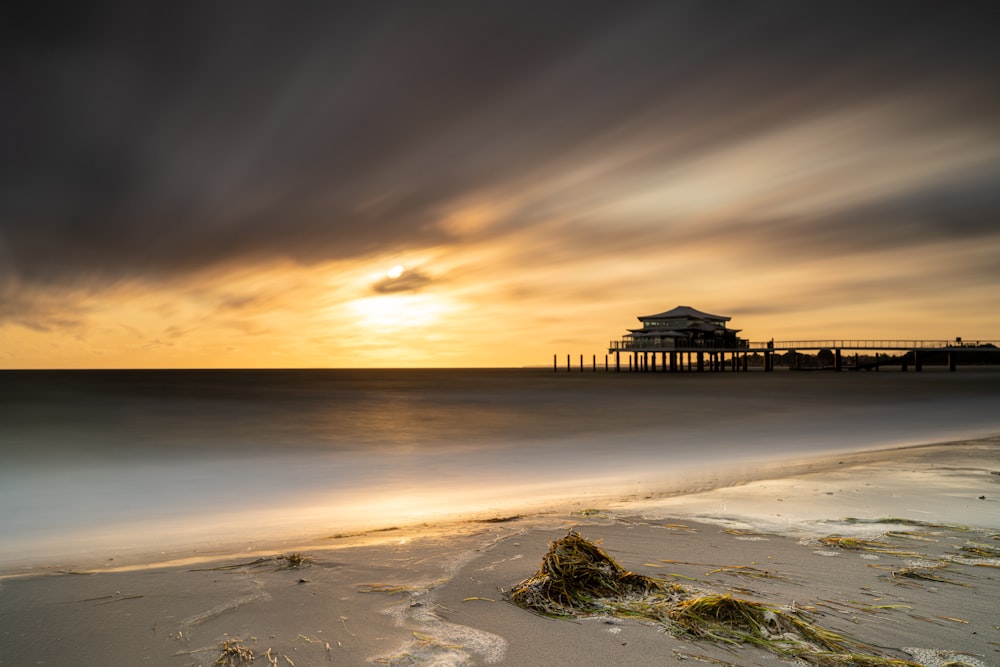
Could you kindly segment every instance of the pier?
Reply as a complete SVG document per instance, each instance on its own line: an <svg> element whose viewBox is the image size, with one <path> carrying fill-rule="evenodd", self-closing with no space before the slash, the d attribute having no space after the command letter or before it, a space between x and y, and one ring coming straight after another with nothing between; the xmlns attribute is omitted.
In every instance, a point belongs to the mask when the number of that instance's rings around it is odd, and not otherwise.
<svg viewBox="0 0 1000 667"><path fill-rule="evenodd" d="M613 356L613 370L619 372L746 372L754 368L773 373L777 364L793 370L863 370L878 371L881 366L899 366L901 371L922 371L924 364L930 361L956 371L960 358L963 362L1000 363L1000 340L980 340L965 343L961 338L949 340L824 339L753 342L740 338L738 329L729 328L730 317L710 314L687 306L678 306L671 310L638 318L643 325L608 345L608 354ZM612 370L608 355L604 356L604 371ZM595 354L591 360L591 371L597 372L597 359ZM571 357L566 355L566 371L572 371ZM553 356L553 370L559 371L558 358ZM579 370L584 371L584 356L579 356ZM815 351L815 356L802 354Z"/></svg>

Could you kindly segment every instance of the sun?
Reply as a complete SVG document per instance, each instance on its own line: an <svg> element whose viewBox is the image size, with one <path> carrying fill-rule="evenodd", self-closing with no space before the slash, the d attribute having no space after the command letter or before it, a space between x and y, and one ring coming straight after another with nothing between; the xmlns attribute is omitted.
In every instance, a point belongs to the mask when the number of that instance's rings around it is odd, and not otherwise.
<svg viewBox="0 0 1000 667"><path fill-rule="evenodd" d="M395 265L387 271L386 275L391 279L395 279L401 276L405 270L403 266L399 265Z"/></svg>

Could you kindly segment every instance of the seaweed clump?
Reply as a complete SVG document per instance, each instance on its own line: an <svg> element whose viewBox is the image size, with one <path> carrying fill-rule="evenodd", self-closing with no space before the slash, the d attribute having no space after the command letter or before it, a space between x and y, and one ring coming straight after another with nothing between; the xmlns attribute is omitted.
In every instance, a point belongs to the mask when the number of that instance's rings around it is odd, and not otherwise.
<svg viewBox="0 0 1000 667"><path fill-rule="evenodd" d="M921 667L917 663L861 652L866 646L814 624L794 608L782 608L724 595L712 594L694 595L678 584L628 571L596 545L573 530L565 537L551 542L538 571L506 593L506 598L516 605L543 615L563 618L602 615L636 618L662 624L674 635L706 640L731 646L750 645L765 649L782 657L795 658L819 666L852 665L859 667Z"/></svg>
<svg viewBox="0 0 1000 667"><path fill-rule="evenodd" d="M856 667L921 667L918 663L861 652L864 645L815 624L795 611L738 598L728 595L707 594L682 601L669 611L668 617L672 634L735 646L744 644L759 647L782 657L799 659L809 664L824 666L849 665Z"/></svg>
<svg viewBox="0 0 1000 667"><path fill-rule="evenodd" d="M575 531L570 531L566 537L551 542L538 571L531 577L515 586L507 595L509 600L520 607L553 617L567 617L605 613L626 612L631 603L642 603L643 611L658 617L655 611L658 602L664 602L677 597L681 590L676 584L628 571L609 556L595 543L588 540Z"/></svg>

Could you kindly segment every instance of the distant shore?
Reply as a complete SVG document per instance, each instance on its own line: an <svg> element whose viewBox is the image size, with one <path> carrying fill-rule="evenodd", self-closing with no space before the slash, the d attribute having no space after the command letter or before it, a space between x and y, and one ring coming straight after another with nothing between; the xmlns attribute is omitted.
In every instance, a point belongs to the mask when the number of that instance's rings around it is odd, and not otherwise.
<svg viewBox="0 0 1000 667"><path fill-rule="evenodd" d="M773 656L759 649L739 647L734 654L714 644L671 636L664 628L622 619L558 621L544 619L502 601L502 592L533 573L549 542L572 528L602 543L625 567L697 588L810 610L820 624L880 646L887 654L929 666L957 660L970 665L996 664L1000 654L993 602L1000 597L1000 436L986 439L795 461L765 479L666 498L581 498L576 506L525 516L497 516L451 524L413 526L279 546L255 552L196 554L186 563L145 564L110 561L88 570L39 570L0 580L1 664L212 664L226 646L251 649L257 657L289 657L295 665L326 664L648 664L668 658L702 658L742 665L773 665ZM832 535L879 541L887 547L851 550L818 541ZM908 578L901 571L918 566L937 579Z"/></svg>

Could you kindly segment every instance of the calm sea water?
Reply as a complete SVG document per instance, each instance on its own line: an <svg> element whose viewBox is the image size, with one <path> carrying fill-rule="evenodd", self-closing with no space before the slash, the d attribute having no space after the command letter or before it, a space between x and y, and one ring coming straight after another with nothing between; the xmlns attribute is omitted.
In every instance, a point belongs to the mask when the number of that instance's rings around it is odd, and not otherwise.
<svg viewBox="0 0 1000 667"><path fill-rule="evenodd" d="M255 541L279 535L319 535L451 517L470 512L514 512L552 502L605 494L665 492L720 480L722 471L748 472L758 460L988 435L1000 432L1000 372L964 368L957 373L783 373L651 375L531 370L389 370L0 372L0 567L25 559L58 561L82 553L112 553Z"/></svg>

